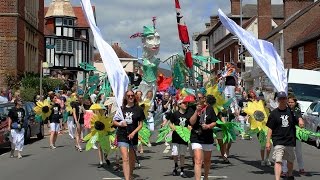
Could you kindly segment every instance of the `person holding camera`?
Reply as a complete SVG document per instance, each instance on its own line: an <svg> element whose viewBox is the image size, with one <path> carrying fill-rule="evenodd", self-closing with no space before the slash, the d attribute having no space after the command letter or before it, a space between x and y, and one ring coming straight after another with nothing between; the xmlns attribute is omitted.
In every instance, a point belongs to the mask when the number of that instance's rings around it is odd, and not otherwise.
<svg viewBox="0 0 320 180"><path fill-rule="evenodd" d="M203 161L204 163L204 179L207 180L211 163L211 155L213 148L213 129L216 125L217 117L213 109L213 105L215 104L216 100L214 96L208 95L206 99L207 106L205 108L200 104L198 104L195 112L190 119L190 124L192 127L190 140L192 148L194 151L194 156L195 166L194 164L195 178L197 180L201 180L201 169Z"/></svg>
<svg viewBox="0 0 320 180"><path fill-rule="evenodd" d="M20 98L14 100L15 106L15 107L10 110L8 116L8 129L10 132L10 136L9 138L11 142L11 150L10 157L13 158L14 156L14 152L17 151L18 153L18 158L21 159L22 157L21 153L23 149L24 145L24 135L25 131L23 126L25 115L25 111L22 106L22 102Z"/></svg>

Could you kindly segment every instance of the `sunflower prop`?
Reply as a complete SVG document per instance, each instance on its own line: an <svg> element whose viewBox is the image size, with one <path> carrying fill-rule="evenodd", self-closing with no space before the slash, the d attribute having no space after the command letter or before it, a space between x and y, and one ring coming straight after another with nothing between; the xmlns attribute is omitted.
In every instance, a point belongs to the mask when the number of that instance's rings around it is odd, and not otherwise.
<svg viewBox="0 0 320 180"><path fill-rule="evenodd" d="M143 121L143 126L139 132L138 131L138 136L139 140L142 144L147 145L149 144L149 139L151 135L151 131L146 127L148 127L146 123L144 122Z"/></svg>
<svg viewBox="0 0 320 180"><path fill-rule="evenodd" d="M186 142L188 143L190 142L190 138L191 132L187 127L181 126L175 126L176 130L175 130L180 137Z"/></svg>
<svg viewBox="0 0 320 180"><path fill-rule="evenodd" d="M266 131L267 129L266 125L268 118L269 111L268 110L264 105L263 101L259 100L261 101L257 101L249 102L248 103L247 107L244 107L244 112L248 114L249 115L250 129L253 130L258 129L259 131L263 130Z"/></svg>
<svg viewBox="0 0 320 180"><path fill-rule="evenodd" d="M166 138L170 132L171 131L171 127L170 129L169 124L166 124L165 126L158 130L159 132L158 136L157 137L156 143L158 143L164 140L166 140Z"/></svg>
<svg viewBox="0 0 320 180"><path fill-rule="evenodd" d="M73 102L74 102L78 99L74 96L69 96L71 97L67 98L66 103L66 112L67 112L71 114L73 110L72 103Z"/></svg>
<svg viewBox="0 0 320 180"><path fill-rule="evenodd" d="M216 84L217 85L207 87L206 91L207 93L207 95L212 95L216 98L216 102L213 107L216 114L224 109L224 105L226 107L228 103L228 102L225 98L223 94L219 91L218 85ZM230 103L231 105L231 102Z"/></svg>
<svg viewBox="0 0 320 180"><path fill-rule="evenodd" d="M49 100L45 100L42 102L36 102L37 106L34 107L34 110L36 114L37 117L38 115L38 120L40 115L42 120L46 120L51 114L51 107L50 102Z"/></svg>
<svg viewBox="0 0 320 180"><path fill-rule="evenodd" d="M114 131L114 128L112 128L113 122L112 124L112 119L111 117L107 117L104 115L99 113L93 115L91 121L91 132L86 136L84 138L85 141L88 141L86 145L86 151L90 150L96 142L99 142L101 148L107 152L109 152L111 148L109 138L106 137L110 135L109 133Z"/></svg>

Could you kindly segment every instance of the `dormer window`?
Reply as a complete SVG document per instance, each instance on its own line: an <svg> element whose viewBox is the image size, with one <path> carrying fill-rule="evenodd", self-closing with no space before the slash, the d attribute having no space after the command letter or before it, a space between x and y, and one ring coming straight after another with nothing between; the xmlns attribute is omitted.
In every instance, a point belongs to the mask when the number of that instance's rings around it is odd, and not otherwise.
<svg viewBox="0 0 320 180"><path fill-rule="evenodd" d="M56 18L55 21L55 27L56 25L55 31L56 29L55 34L58 36L70 37L74 37L74 28L73 30L74 24L74 19L70 18Z"/></svg>

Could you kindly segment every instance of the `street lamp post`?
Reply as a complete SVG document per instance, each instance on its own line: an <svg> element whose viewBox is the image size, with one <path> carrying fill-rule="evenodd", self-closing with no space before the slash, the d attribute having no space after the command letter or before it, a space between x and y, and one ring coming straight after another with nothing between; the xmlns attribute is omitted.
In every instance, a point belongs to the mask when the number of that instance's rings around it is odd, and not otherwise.
<svg viewBox="0 0 320 180"><path fill-rule="evenodd" d="M240 68L241 78L241 82L242 86L244 86L243 81L243 46L241 42L240 45L240 66L241 64ZM240 0L240 25L242 28L243 24L243 20L242 7L242 0Z"/></svg>

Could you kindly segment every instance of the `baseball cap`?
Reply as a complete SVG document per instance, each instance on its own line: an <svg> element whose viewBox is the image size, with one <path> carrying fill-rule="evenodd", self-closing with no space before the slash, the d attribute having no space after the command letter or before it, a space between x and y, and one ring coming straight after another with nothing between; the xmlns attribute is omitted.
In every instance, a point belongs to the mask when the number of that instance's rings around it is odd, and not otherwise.
<svg viewBox="0 0 320 180"><path fill-rule="evenodd" d="M287 94L285 92L281 91L282 92L278 92L277 95L278 98L286 98L287 96Z"/></svg>

